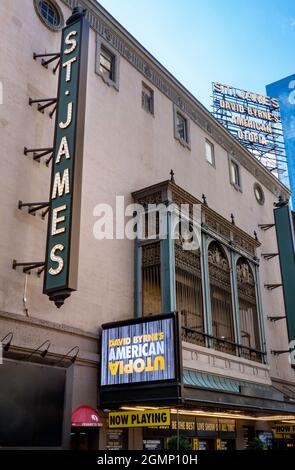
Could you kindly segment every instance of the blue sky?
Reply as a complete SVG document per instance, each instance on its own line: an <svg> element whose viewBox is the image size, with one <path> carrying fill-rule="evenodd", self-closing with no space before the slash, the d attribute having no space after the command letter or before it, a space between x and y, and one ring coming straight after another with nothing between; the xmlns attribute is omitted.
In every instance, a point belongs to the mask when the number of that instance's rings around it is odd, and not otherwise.
<svg viewBox="0 0 295 470"><path fill-rule="evenodd" d="M100 4L105 8L186 87L210 110L211 81L217 81L260 93L265 93L265 85L295 73L295 0L140 0L100 0Z"/></svg>

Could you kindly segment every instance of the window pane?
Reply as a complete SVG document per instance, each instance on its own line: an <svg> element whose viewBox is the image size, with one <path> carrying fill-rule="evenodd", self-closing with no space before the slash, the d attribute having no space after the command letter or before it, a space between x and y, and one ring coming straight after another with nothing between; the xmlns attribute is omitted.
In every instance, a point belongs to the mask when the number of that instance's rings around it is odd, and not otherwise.
<svg viewBox="0 0 295 470"><path fill-rule="evenodd" d="M176 123L177 127L177 134L179 138L185 141L187 141L187 126L186 119L178 113L177 114L177 119Z"/></svg>
<svg viewBox="0 0 295 470"><path fill-rule="evenodd" d="M152 113L153 113L153 91L143 84L142 87L142 106L147 112Z"/></svg>
<svg viewBox="0 0 295 470"><path fill-rule="evenodd" d="M212 144L210 142L206 141L205 143L206 153L206 157L207 161L213 165L214 165L214 148Z"/></svg>
<svg viewBox="0 0 295 470"><path fill-rule="evenodd" d="M231 162L231 174L232 182L238 186L240 186L240 182L239 167L235 162Z"/></svg>
<svg viewBox="0 0 295 470"><path fill-rule="evenodd" d="M46 1L44 0L39 2L39 10L45 20L50 24L54 26L58 25L59 21L59 16L57 12L53 6Z"/></svg>
<svg viewBox="0 0 295 470"><path fill-rule="evenodd" d="M112 80L114 80L114 55L107 50L103 48L101 48L100 59L100 72L105 75Z"/></svg>

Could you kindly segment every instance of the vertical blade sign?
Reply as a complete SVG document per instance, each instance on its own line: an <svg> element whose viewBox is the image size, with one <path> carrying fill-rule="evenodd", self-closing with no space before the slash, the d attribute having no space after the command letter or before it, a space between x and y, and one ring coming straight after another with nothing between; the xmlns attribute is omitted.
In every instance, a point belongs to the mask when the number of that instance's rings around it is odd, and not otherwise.
<svg viewBox="0 0 295 470"><path fill-rule="evenodd" d="M75 7L62 32L61 52L54 143L50 196L50 206L48 224L43 293L48 295L50 300L59 308L77 287L79 252L79 240L83 149L86 97L89 25L81 8Z"/></svg>
<svg viewBox="0 0 295 470"><path fill-rule="evenodd" d="M292 217L288 201L281 201L276 204L276 208L274 210L274 214L280 265L283 291L287 326L289 341L295 341L295 297L294 293L295 287L295 241Z"/></svg>

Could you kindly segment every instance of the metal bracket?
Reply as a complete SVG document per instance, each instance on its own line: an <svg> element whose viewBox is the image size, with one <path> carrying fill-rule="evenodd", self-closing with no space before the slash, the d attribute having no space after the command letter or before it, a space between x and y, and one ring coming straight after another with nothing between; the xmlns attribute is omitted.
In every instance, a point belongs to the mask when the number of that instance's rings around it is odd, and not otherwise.
<svg viewBox="0 0 295 470"><path fill-rule="evenodd" d="M41 214L43 219L45 215L46 215L49 209L49 202L39 202L27 203L23 203L20 199L18 202L18 209L22 209L24 207L28 207L28 213L31 214L35 215L36 212L42 209L46 208L46 210Z"/></svg>
<svg viewBox="0 0 295 470"><path fill-rule="evenodd" d="M273 223L269 224L258 224L258 228L259 226L261 230L266 231L275 226L275 224Z"/></svg>
<svg viewBox="0 0 295 470"><path fill-rule="evenodd" d="M269 260L279 255L279 253L262 253L261 255L264 259Z"/></svg>
<svg viewBox="0 0 295 470"><path fill-rule="evenodd" d="M291 349L291 348L287 350L271 350L271 354L276 355L284 354L285 353L289 353L295 349Z"/></svg>
<svg viewBox="0 0 295 470"><path fill-rule="evenodd" d="M52 111L49 114L52 119L52 117L56 109L57 98L53 98L35 99L29 98L29 102L28 102L30 106L37 103L37 109L42 113L44 113L44 109L45 109L51 106L54 106ZM41 103L45 103L46 104L41 104Z"/></svg>
<svg viewBox="0 0 295 470"><path fill-rule="evenodd" d="M50 209L50 205L48 203L48 206L46 208L41 214L42 219L44 219L47 214L48 213Z"/></svg>
<svg viewBox="0 0 295 470"><path fill-rule="evenodd" d="M76 361L78 355L80 350L79 346L76 346L71 349L65 354L54 364L55 366L61 363L67 358L73 363ZM74 351L76 351L74 355L73 356L69 356L70 353Z"/></svg>
<svg viewBox="0 0 295 470"><path fill-rule="evenodd" d="M1 340L2 346L4 351L8 351L11 345L12 340L14 335L13 332L10 332L6 334ZM6 337L9 337L8 341L4 344L3 343L4 340L8 338Z"/></svg>
<svg viewBox="0 0 295 470"><path fill-rule="evenodd" d="M264 284L264 288L265 287L269 290L273 290L277 288L282 286L282 283L277 283L279 284Z"/></svg>
<svg viewBox="0 0 295 470"><path fill-rule="evenodd" d="M29 273L30 275L31 270L35 269L39 269L37 270L37 274L39 277L44 270L45 268L45 261L39 262L16 262L18 261L14 259L12 265L12 269L16 270L15 269L20 266L23 267L23 272L25 273Z"/></svg>
<svg viewBox="0 0 295 470"><path fill-rule="evenodd" d="M286 318L286 316L267 316L267 319L272 322L275 322Z"/></svg>
<svg viewBox="0 0 295 470"><path fill-rule="evenodd" d="M47 155L51 153L51 155L45 162L47 167L53 156L53 147L43 148L29 149L26 147L24 147L24 155L29 155L27 154L32 153L33 155L33 160L40 162L40 160L42 157Z"/></svg>
<svg viewBox="0 0 295 470"><path fill-rule="evenodd" d="M34 353L39 352L42 358L45 358L51 345L51 343L49 340L45 340L42 344L32 351L25 359L25 360L29 360L33 355ZM41 348L46 344L46 348L42 351L41 352Z"/></svg>
<svg viewBox="0 0 295 470"><path fill-rule="evenodd" d="M37 58L41 58L41 65L46 68L48 68L48 65L53 62L57 60L58 61L53 70L54 75L55 74L60 64L60 53L49 53L39 54L33 53L33 59L36 60Z"/></svg>

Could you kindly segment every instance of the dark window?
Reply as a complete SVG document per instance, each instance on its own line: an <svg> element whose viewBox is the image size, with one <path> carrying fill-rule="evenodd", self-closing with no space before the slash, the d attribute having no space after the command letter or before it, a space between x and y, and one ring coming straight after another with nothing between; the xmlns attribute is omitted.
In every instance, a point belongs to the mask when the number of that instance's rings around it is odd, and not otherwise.
<svg viewBox="0 0 295 470"><path fill-rule="evenodd" d="M101 46L100 57L100 73L105 76L109 79L113 81L115 81L115 56L108 50L105 47Z"/></svg>
<svg viewBox="0 0 295 470"><path fill-rule="evenodd" d="M238 261L236 270L237 274L237 280L239 304L239 309L241 333L241 341L243 346L254 349L259 350L260 346L259 332L258 317L254 276L248 262L241 257Z"/></svg>
<svg viewBox="0 0 295 470"><path fill-rule="evenodd" d="M204 328L203 311L202 291L201 268L200 250L184 250L179 240L175 240L175 267L176 289L176 309L181 312L183 335L184 339L189 339L196 344L205 346Z"/></svg>
<svg viewBox="0 0 295 470"><path fill-rule="evenodd" d="M234 334L233 317L231 291L230 266L225 252L220 244L216 242L211 242L208 252L209 275L210 281L211 310L212 320L212 329L213 335L216 339L214 342L215 349L230 353L235 353L235 349L232 344L234 341Z"/></svg>
<svg viewBox="0 0 295 470"><path fill-rule="evenodd" d="M39 9L40 13L46 22L50 25L55 26L55 27L59 25L61 20L58 12L54 5L50 3L51 2L45 0L41 0L39 3Z"/></svg>
<svg viewBox="0 0 295 470"><path fill-rule="evenodd" d="M154 94L152 89L151 89L143 83L142 84L142 106L148 113L153 114L154 112Z"/></svg>
<svg viewBox="0 0 295 470"><path fill-rule="evenodd" d="M188 142L188 134L187 121L178 111L176 114L176 127L177 137L181 140L185 142Z"/></svg>
<svg viewBox="0 0 295 470"><path fill-rule="evenodd" d="M142 247L142 310L144 316L160 313L162 309L161 292L161 275L160 252L160 245L159 241L154 243L144 244Z"/></svg>

